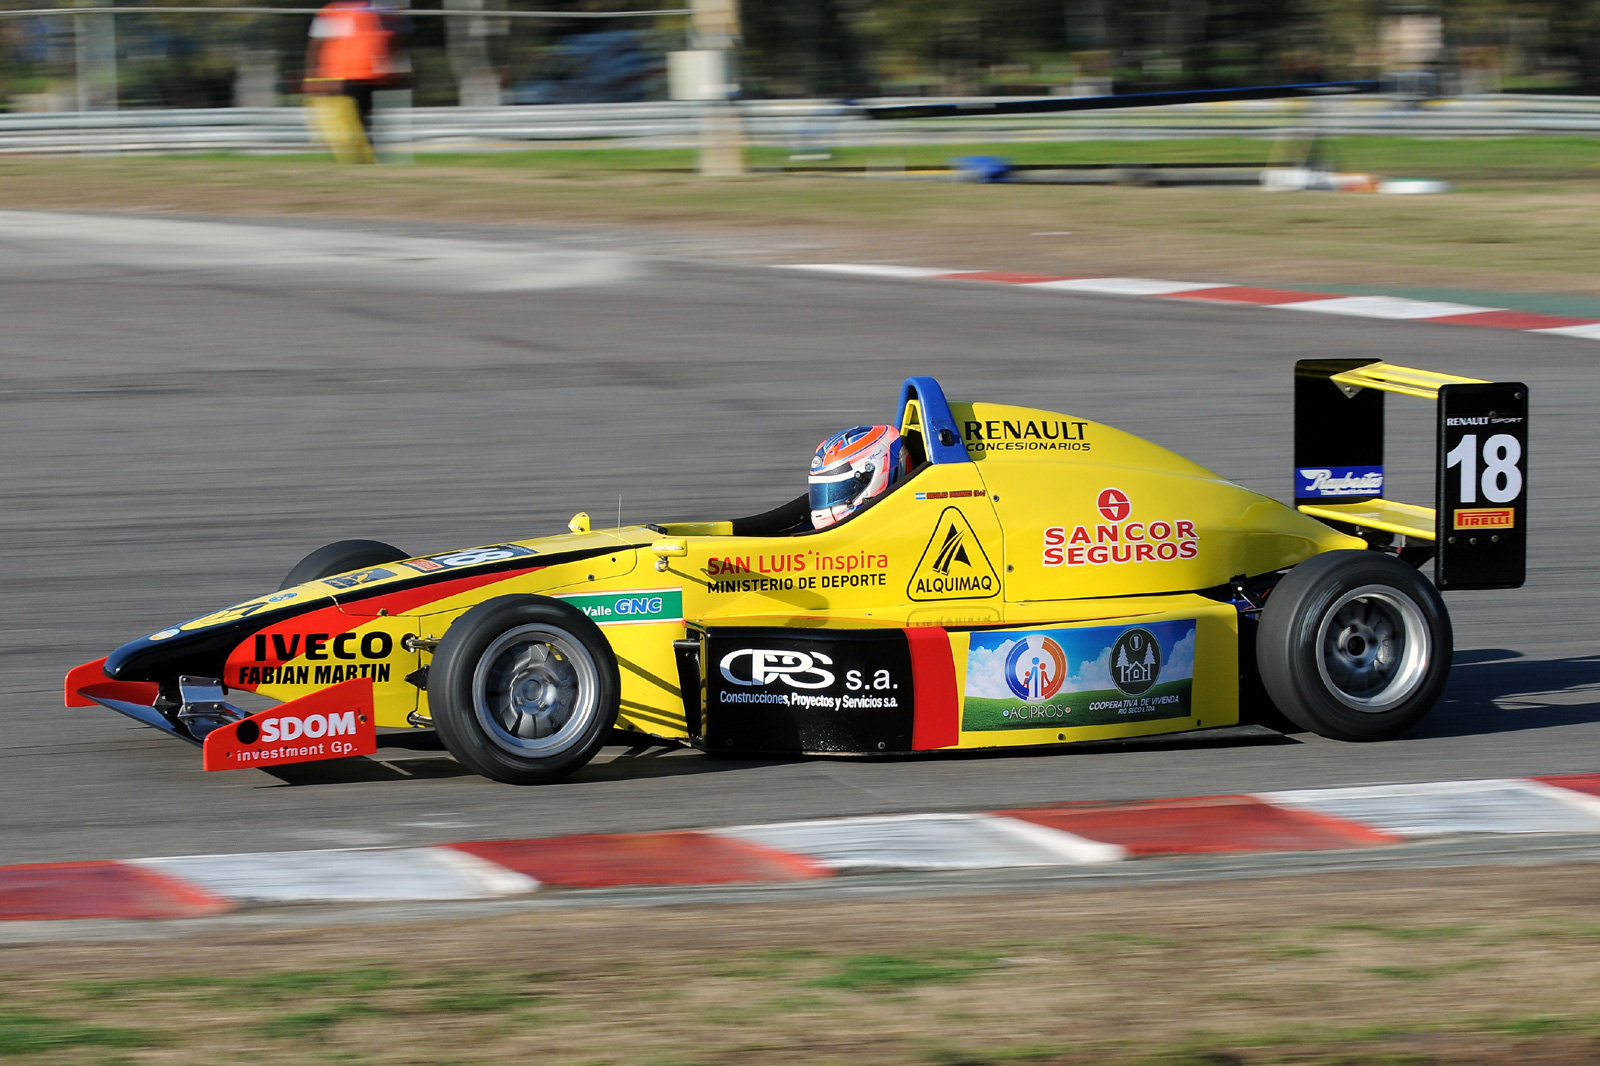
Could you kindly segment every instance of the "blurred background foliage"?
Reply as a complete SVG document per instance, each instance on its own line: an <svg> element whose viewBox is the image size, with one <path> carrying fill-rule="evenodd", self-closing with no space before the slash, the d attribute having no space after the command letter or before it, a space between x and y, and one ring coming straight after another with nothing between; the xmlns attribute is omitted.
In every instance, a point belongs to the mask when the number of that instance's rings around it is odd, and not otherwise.
<svg viewBox="0 0 1600 1066"><path fill-rule="evenodd" d="M1600 0L957 0L742 0L742 39L738 59L742 93L749 98L1065 94L1219 87L1311 80L1387 78L1427 93L1489 92L1600 93ZM562 11L656 7L637 0L419 0L415 7L485 8L485 19L407 19L416 104L592 102L663 99L665 54L689 45L687 18L675 16L601 22L579 19L495 20L492 11L507 4ZM102 42L115 56L115 102L122 107L268 106L293 101L300 87L308 16L148 14L117 16L115 34ZM23 18L0 21L0 101L11 110L68 110L76 98L74 18ZM225 9L223 0L184 0Z"/></svg>

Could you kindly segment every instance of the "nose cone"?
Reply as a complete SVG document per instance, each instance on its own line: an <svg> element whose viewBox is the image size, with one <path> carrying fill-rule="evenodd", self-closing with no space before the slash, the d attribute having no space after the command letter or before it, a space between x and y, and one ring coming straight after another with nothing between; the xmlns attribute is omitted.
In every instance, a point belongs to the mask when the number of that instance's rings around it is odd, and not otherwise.
<svg viewBox="0 0 1600 1066"><path fill-rule="evenodd" d="M110 678L123 681L159 681L171 679L183 674L207 677L221 677L228 654L260 624L234 624L192 631L166 630L125 643L107 657L103 672Z"/></svg>

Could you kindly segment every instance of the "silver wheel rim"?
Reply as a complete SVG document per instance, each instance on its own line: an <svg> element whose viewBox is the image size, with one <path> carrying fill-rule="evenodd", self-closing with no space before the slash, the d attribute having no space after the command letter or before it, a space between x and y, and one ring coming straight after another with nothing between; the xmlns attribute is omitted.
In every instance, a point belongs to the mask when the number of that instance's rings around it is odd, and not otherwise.
<svg viewBox="0 0 1600 1066"><path fill-rule="evenodd" d="M595 719L598 707L598 672L592 654L568 633L550 625L526 624L504 632L480 656L472 679L472 696L477 719L491 741L504 750L523 757L549 757L574 747Z"/></svg>
<svg viewBox="0 0 1600 1066"><path fill-rule="evenodd" d="M1349 708L1368 713L1389 711L1411 697L1423 683L1430 658L1431 640L1423 612L1413 599L1386 585L1367 585L1344 594L1324 614L1316 639L1317 668L1327 690Z"/></svg>

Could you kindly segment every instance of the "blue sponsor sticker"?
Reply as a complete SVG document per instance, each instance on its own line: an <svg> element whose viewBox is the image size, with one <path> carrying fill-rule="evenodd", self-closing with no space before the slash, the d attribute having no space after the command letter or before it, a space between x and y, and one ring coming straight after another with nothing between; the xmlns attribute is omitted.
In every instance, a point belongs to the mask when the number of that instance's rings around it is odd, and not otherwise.
<svg viewBox="0 0 1600 1066"><path fill-rule="evenodd" d="M336 589L344 590L396 576L394 571L382 568L373 568L346 575L324 579L324 583Z"/></svg>
<svg viewBox="0 0 1600 1066"><path fill-rule="evenodd" d="M1342 466L1297 468L1296 499L1347 498L1362 498L1380 496L1383 491L1384 475L1382 466Z"/></svg>

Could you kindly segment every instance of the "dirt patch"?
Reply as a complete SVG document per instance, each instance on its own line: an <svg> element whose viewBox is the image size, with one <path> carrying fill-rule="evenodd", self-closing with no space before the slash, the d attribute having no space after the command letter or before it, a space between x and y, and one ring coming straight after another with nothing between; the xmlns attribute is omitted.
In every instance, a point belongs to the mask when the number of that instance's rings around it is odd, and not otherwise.
<svg viewBox="0 0 1600 1066"><path fill-rule="evenodd" d="M1600 182L1590 180L1506 181L1433 197L1268 193L1252 188L1160 188L992 186L861 178L778 176L716 181L679 174L425 164L412 167L344 168L306 159L9 159L0 162L0 201L8 207L484 223L529 223L632 229L648 240L675 237L714 245L720 237L735 254L759 260L892 262L962 269L1004 269L1065 274L1123 274L1303 287L1350 284L1452 287L1600 295Z"/></svg>
<svg viewBox="0 0 1600 1066"><path fill-rule="evenodd" d="M711 1063L1441 1063L1590 1063L1600 1056L1600 894L1593 865L1551 868L1400 871L919 900L555 911L417 925L194 936L165 942L9 947L0 954L0 1054L32 1062Z"/></svg>

